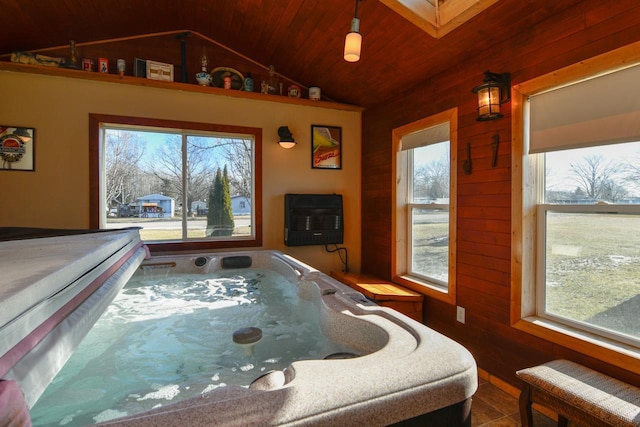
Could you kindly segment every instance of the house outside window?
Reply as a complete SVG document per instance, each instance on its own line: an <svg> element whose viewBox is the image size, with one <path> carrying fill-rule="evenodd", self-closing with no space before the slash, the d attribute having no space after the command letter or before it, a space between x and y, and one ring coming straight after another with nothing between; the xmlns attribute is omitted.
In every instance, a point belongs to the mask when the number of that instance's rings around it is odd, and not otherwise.
<svg viewBox="0 0 640 427"><path fill-rule="evenodd" d="M92 196L92 207L99 206L96 212L92 213L92 221L99 224L101 228L119 228L139 225L142 239L158 248L174 249L185 243L206 248L254 245L261 240L260 213L261 200L259 171L260 155L260 131L256 129L180 122L91 115L93 152L98 159L92 159L92 179L99 180L100 195ZM243 199L245 207L240 214L233 211L232 196Z"/></svg>
<svg viewBox="0 0 640 427"><path fill-rule="evenodd" d="M411 288L451 303L455 302L455 276L452 269L455 264L455 203L456 197L455 186L456 160L457 110L453 109L394 130L394 141L397 159L394 175L396 181L395 194L396 206L394 223L396 240L394 249L395 263L394 280Z"/></svg>
<svg viewBox="0 0 640 427"><path fill-rule="evenodd" d="M595 58L579 69L592 72L576 80L577 66L515 86L515 119L522 117L522 138L514 140L513 190L513 221L514 233L512 262L513 298L512 323L518 328L616 364L620 364L621 354L631 354L636 361L640 344L640 323L636 320L640 306L640 162L640 104L630 87L640 84L640 65L609 70L617 53Z"/></svg>

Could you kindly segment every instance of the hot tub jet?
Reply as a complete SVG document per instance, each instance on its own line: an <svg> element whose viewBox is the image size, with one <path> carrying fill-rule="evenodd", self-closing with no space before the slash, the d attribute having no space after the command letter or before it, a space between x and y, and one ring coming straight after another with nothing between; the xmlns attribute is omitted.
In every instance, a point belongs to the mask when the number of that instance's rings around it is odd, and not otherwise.
<svg viewBox="0 0 640 427"><path fill-rule="evenodd" d="M233 334L233 342L243 347L245 355L250 356L252 355L254 350L254 346L257 342L261 340L262 336L262 329L255 327L246 327L236 330Z"/></svg>

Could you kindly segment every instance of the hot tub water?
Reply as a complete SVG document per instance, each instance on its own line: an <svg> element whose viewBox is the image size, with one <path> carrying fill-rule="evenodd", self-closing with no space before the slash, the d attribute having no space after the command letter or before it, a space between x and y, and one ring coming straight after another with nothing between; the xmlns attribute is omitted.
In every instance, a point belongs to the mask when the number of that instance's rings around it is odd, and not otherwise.
<svg viewBox="0 0 640 427"><path fill-rule="evenodd" d="M248 386L254 379L271 370L282 370L296 360L321 359L336 353L352 353L352 349L328 340L321 332L318 308L314 302L298 298L296 287L274 271L257 269L225 270L205 275L197 274L163 277L154 274L134 276L89 333L68 362L31 410L33 425L84 425L138 413L201 394L226 385ZM259 327L262 331L262 336L249 353L232 341L233 332L245 327Z"/></svg>

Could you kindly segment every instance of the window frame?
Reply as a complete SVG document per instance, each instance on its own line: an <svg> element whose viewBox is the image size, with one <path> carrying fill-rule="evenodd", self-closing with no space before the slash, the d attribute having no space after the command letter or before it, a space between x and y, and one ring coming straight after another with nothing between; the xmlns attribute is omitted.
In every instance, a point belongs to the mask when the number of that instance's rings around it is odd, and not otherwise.
<svg viewBox="0 0 640 427"><path fill-rule="evenodd" d="M439 204L415 203L413 198L414 188L413 188L415 173L414 150L420 147L416 147L407 151L407 170L405 175L408 187L407 196L407 217L406 221L407 225L407 232L406 247L407 255L405 271L405 275L426 283L428 287L433 287L444 292L448 290L449 279L445 282L434 277L422 274L413 270L413 244L414 236L413 229L414 211L420 209L432 211L445 210L449 213L449 222L450 220L449 204ZM450 142L449 140L449 151L451 151Z"/></svg>
<svg viewBox="0 0 640 427"><path fill-rule="evenodd" d="M633 347L640 347L631 340L588 323L583 323L574 319L561 317L546 310L546 294L547 290L546 277L546 257L547 245L546 220L548 212L564 214L603 214L640 215L640 205L629 205L611 204L603 205L573 204L569 205L557 204L539 203L536 210L537 220L537 230L545 230L545 232L536 233L536 260L545 260L536 264L536 283L544 283L544 286L536 286L536 316L549 321L597 335L610 340L628 344Z"/></svg>
<svg viewBox="0 0 640 427"><path fill-rule="evenodd" d="M457 148L458 108L453 108L394 129L392 133L393 152L394 158L392 176L394 181L392 198L394 202L392 225L392 275L393 281L428 296L450 304L456 304L456 276L455 272L456 258L456 249L457 211L456 207L457 197ZM410 153L402 149L402 137L421 130L442 124L449 122L450 157L449 224L448 273L448 281L446 289L436 281L408 273L411 262L411 254L407 246L411 244L411 215L412 207L421 206L410 202L409 193L412 189L408 174L412 166ZM425 205L430 209L435 206Z"/></svg>
<svg viewBox="0 0 640 427"><path fill-rule="evenodd" d="M159 119L99 114L89 113L89 224L91 229L99 229L101 224L101 201L103 189L101 178L103 164L101 142L103 124L107 124L116 127L121 126L155 128L179 129L196 133L208 132L225 134L238 134L251 135L254 140L254 193L255 215L253 219L253 236L229 239L202 240L181 240L145 242L152 252L183 251L187 250L191 251L228 248L235 248L258 247L262 246L262 153L262 129L249 127Z"/></svg>
<svg viewBox="0 0 640 427"><path fill-rule="evenodd" d="M640 63L640 41L632 44L513 86L511 90L512 108L512 197L511 300L510 321L512 326L517 329L622 368L636 372L640 371L640 353L636 347L565 324L538 315L536 306L537 240L539 232L540 201L544 201L544 168L543 155L528 155L528 96L599 74Z"/></svg>

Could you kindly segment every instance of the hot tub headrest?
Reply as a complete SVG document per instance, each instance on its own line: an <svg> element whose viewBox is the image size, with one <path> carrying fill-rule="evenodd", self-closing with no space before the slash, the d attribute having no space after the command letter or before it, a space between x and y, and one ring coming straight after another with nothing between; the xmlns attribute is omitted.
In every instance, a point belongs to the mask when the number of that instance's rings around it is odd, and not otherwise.
<svg viewBox="0 0 640 427"><path fill-rule="evenodd" d="M239 256L228 256L221 259L221 265L223 269L248 268L252 266L252 260L251 256L245 255Z"/></svg>

